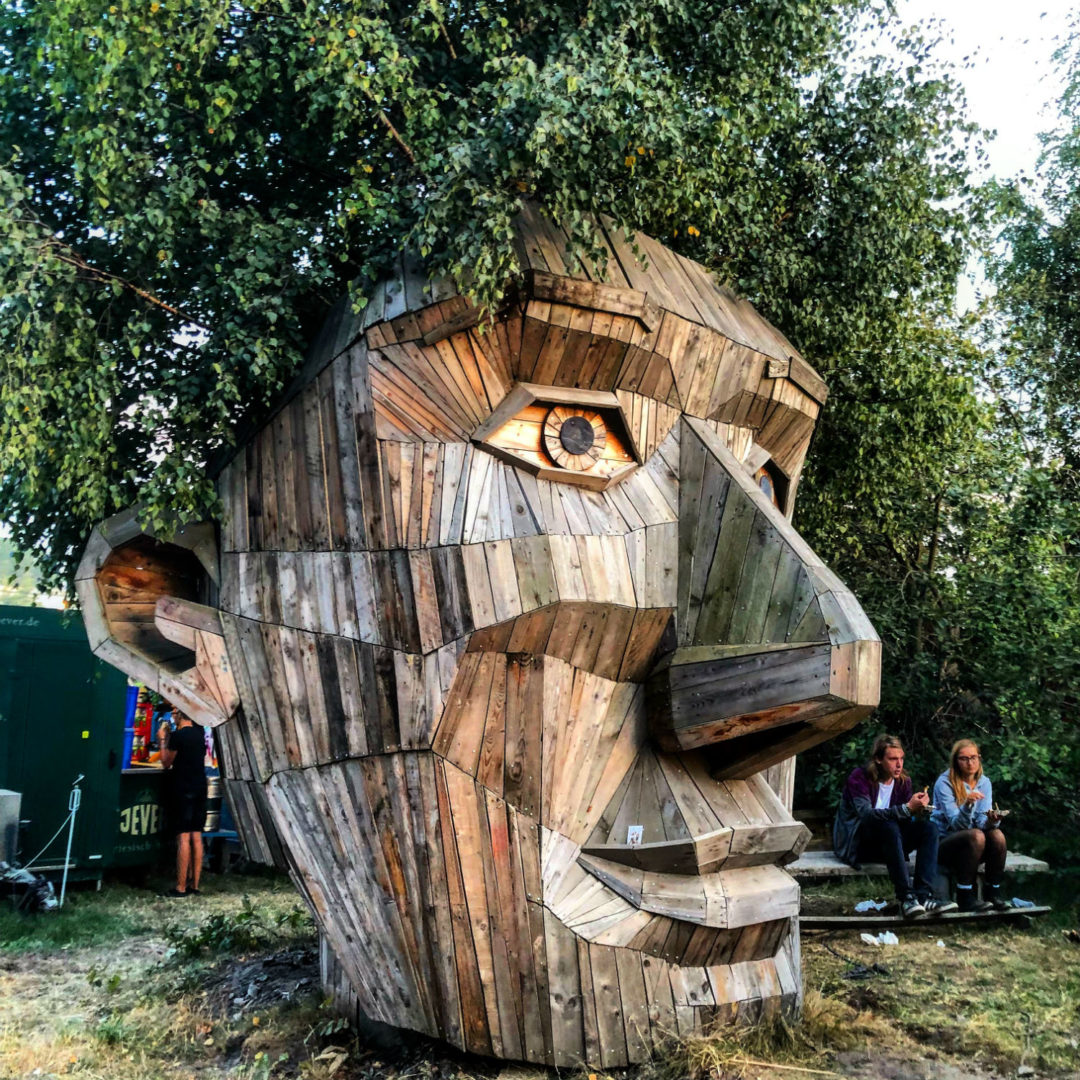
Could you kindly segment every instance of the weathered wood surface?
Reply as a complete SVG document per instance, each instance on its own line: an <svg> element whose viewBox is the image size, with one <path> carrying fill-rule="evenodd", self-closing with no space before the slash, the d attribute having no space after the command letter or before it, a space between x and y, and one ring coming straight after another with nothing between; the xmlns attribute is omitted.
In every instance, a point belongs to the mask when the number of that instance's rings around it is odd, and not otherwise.
<svg viewBox="0 0 1080 1080"><path fill-rule="evenodd" d="M156 547L164 562L136 602L87 621L99 655L164 687L194 688L230 718L218 728L230 795L252 857L287 862L322 928L327 983L367 1016L502 1058L612 1068L646 1059L666 1036L795 1007L800 997L796 884L784 867L801 856L809 832L790 816L790 755L859 721L876 701L879 641L854 599L789 524L802 463L825 393L821 380L778 332L696 265L639 236L647 269L620 233L601 222L598 237L610 254L606 281L591 263L570 265L561 228L527 207L517 233L524 280L486 324L466 300L404 259L358 314L349 300L335 310L295 385L219 473L220 549ZM118 552L144 540L130 514L105 524L89 542L79 589L98 598ZM189 550L204 563L206 594L184 593L175 579ZM177 672L153 659L161 649L179 649ZM777 500L759 491L757 475L768 476Z"/></svg>
<svg viewBox="0 0 1080 1080"><path fill-rule="evenodd" d="M808 879L868 876L887 877L888 871L884 864L868 863L857 869L843 862L831 851L804 851L795 862L788 867L789 871L799 877ZM1049 871L1049 863L1023 854L1009 851L1006 857L1005 873L1036 873Z"/></svg>
<svg viewBox="0 0 1080 1080"><path fill-rule="evenodd" d="M808 915L799 917L799 928L809 930L878 930L893 927L907 926L914 929L924 925L961 924L969 928L974 924L996 923L1029 920L1049 913L1054 909L1048 906L1035 906L1027 908L1014 908L1001 911L994 910L974 912L955 911L906 921L901 914L876 916L851 915L831 916Z"/></svg>

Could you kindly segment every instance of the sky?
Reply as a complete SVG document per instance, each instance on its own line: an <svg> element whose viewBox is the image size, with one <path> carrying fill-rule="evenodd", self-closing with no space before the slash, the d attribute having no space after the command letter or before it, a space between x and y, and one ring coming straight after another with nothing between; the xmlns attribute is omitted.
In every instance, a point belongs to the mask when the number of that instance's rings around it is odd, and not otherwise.
<svg viewBox="0 0 1080 1080"><path fill-rule="evenodd" d="M1041 145L1038 135L1057 126L1056 102L1063 87L1052 56L1067 33L1075 0L1030 0L1025 4L995 0L896 0L897 14L908 24L926 25L935 19L941 41L934 54L957 65L956 76L966 90L970 119L997 135L986 143L986 171L975 178L1037 176ZM989 289L980 263L973 259L958 282L957 307L960 312L971 309Z"/></svg>
<svg viewBox="0 0 1080 1080"><path fill-rule="evenodd" d="M939 54L960 64L969 56L973 65L957 73L967 92L972 120L999 133L988 147L990 171L1003 179L1023 171L1034 176L1040 149L1038 133L1056 125L1054 105L1062 87L1051 57L1068 28L1070 11L1076 7L1075 0L1028 0L1025 4L1000 0L897 0L897 12L905 22L922 24L937 18L946 34Z"/></svg>

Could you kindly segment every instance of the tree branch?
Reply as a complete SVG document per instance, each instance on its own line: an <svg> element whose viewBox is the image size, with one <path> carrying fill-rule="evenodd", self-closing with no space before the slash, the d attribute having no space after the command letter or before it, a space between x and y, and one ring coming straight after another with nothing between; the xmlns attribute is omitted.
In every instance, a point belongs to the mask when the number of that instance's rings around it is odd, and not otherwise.
<svg viewBox="0 0 1080 1080"><path fill-rule="evenodd" d="M58 259L97 279L114 282L153 305L190 324L210 332L213 328L201 320L170 304L146 290L115 274L92 266L73 248L54 237L49 237L47 245L62 249L62 253L55 253Z"/></svg>
<svg viewBox="0 0 1080 1080"><path fill-rule="evenodd" d="M386 128L391 136L414 167L418 164L412 150L404 140L391 121L385 111L379 104L374 94L369 88L365 88L364 93L375 107L379 118Z"/></svg>
<svg viewBox="0 0 1080 1080"><path fill-rule="evenodd" d="M437 24L442 36L444 39L452 59L456 61L458 58L446 27L441 20L436 19Z"/></svg>

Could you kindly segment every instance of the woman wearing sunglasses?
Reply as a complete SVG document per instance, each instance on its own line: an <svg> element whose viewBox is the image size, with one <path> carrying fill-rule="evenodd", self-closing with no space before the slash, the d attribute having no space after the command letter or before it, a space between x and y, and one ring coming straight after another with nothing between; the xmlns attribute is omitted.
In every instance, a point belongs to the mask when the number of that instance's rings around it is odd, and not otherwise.
<svg viewBox="0 0 1080 1080"><path fill-rule="evenodd" d="M1000 893L1007 852L1006 838L1001 828L1001 815L994 809L991 780L983 773L978 745L970 739L961 739L952 746L949 769L941 774L935 783L933 799L935 808L931 817L940 832L938 861L940 866L952 871L957 880L957 903L960 911L1005 910L1012 906ZM985 899L978 902L975 884L979 865L985 863Z"/></svg>

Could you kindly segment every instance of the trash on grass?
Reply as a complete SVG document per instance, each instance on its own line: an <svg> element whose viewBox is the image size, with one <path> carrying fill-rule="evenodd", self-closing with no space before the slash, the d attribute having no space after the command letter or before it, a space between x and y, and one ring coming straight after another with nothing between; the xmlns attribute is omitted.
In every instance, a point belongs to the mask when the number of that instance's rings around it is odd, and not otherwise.
<svg viewBox="0 0 1080 1080"><path fill-rule="evenodd" d="M13 900L16 909L25 913L38 912L52 912L58 910L59 904L52 883L42 876L29 870L16 867L0 861L0 896L8 896Z"/></svg>
<svg viewBox="0 0 1080 1080"><path fill-rule="evenodd" d="M883 931L876 936L866 933L860 934L860 939L865 943L869 945L895 945L899 944L899 939L895 934L890 931Z"/></svg>
<svg viewBox="0 0 1080 1080"><path fill-rule="evenodd" d="M888 906L888 901L863 900L855 905L854 910L857 913L863 913L871 911L880 911Z"/></svg>
<svg viewBox="0 0 1080 1080"><path fill-rule="evenodd" d="M936 943L936 946L940 948L945 948L945 944L943 940L942 939L938 939Z"/></svg>
<svg viewBox="0 0 1080 1080"><path fill-rule="evenodd" d="M842 978L852 980L859 980L871 978L877 976L888 977L892 976L890 970L883 965L875 962L872 966L857 964L843 973Z"/></svg>

